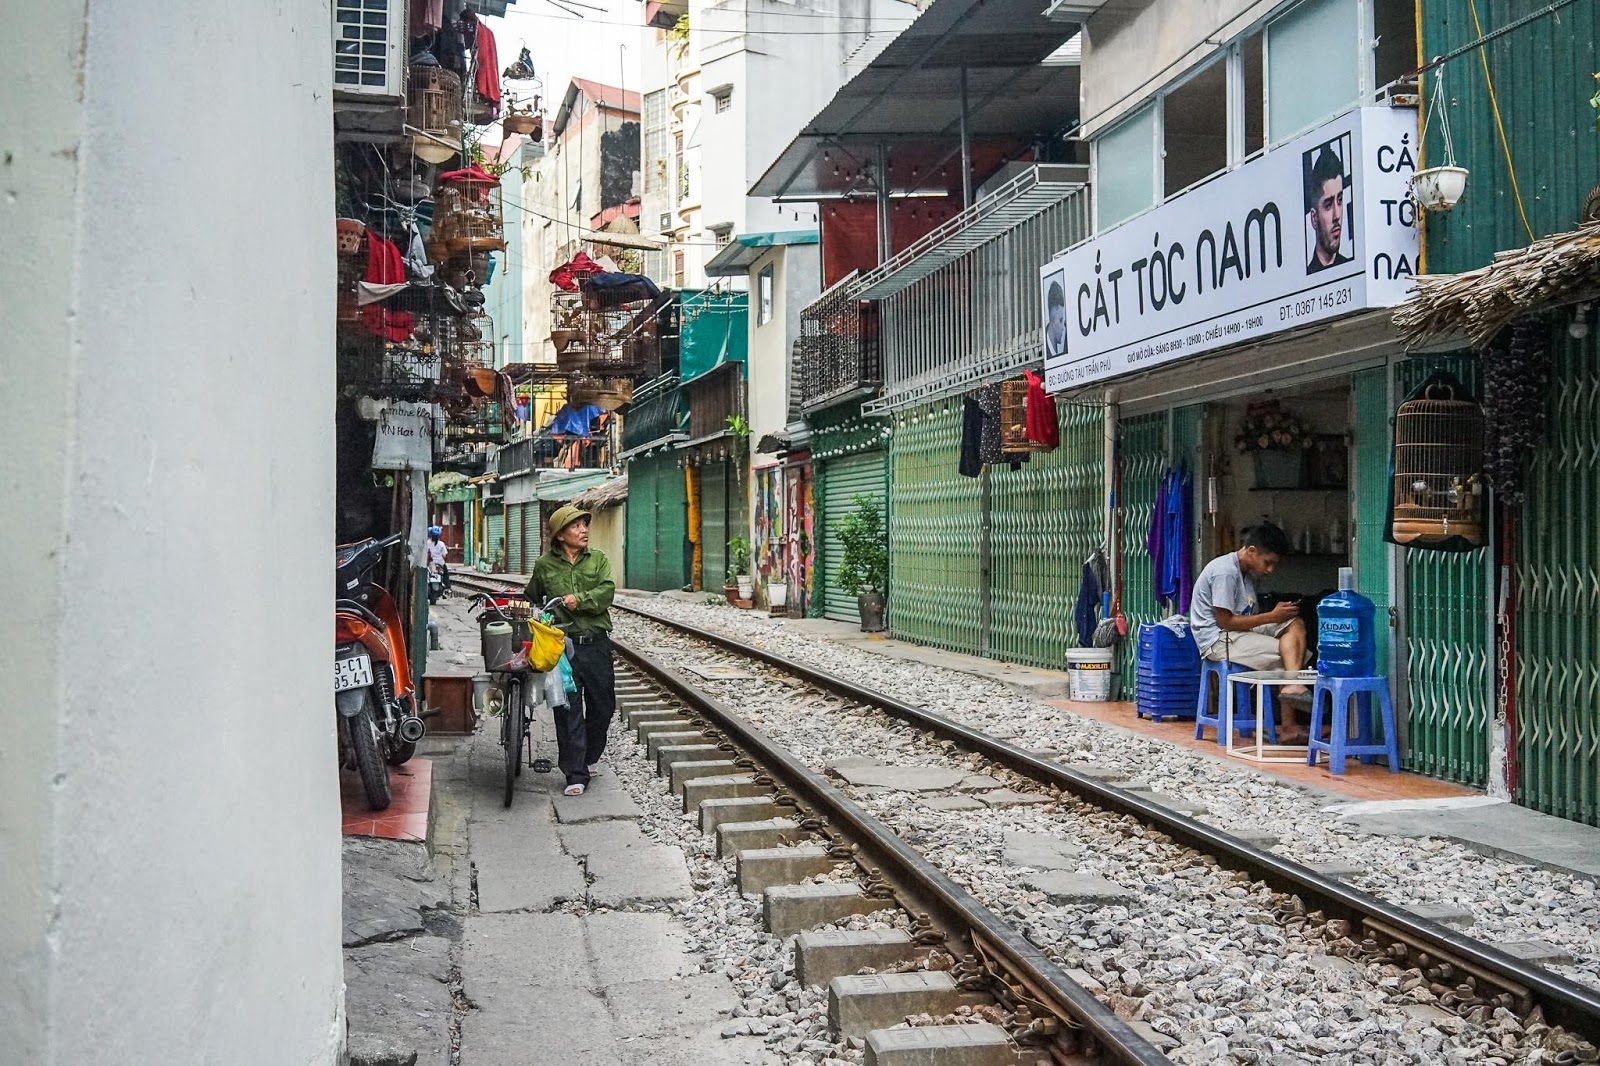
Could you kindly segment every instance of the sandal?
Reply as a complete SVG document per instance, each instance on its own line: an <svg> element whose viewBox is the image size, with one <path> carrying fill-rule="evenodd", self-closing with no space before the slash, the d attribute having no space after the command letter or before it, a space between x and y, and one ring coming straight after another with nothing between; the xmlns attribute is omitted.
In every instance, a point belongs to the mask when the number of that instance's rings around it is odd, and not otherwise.
<svg viewBox="0 0 1600 1066"><path fill-rule="evenodd" d="M604 776L605 771L602 764L594 764L587 767L591 779Z"/></svg>
<svg viewBox="0 0 1600 1066"><path fill-rule="evenodd" d="M585 791L585 785L580 783L574 783L566 786L563 792L564 796L575 797L583 795Z"/></svg>

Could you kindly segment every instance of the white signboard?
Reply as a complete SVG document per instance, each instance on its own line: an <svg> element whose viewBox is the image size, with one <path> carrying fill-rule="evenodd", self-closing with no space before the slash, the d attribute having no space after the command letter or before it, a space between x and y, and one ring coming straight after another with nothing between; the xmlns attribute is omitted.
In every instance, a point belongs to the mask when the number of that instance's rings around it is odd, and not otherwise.
<svg viewBox="0 0 1600 1066"><path fill-rule="evenodd" d="M407 470L431 472L436 434L436 404L393 401L385 404L378 416L372 464L374 470Z"/></svg>
<svg viewBox="0 0 1600 1066"><path fill-rule="evenodd" d="M1405 299L1419 250L1414 205L1407 197L1409 179L1416 169L1416 112L1389 108L1360 108L1300 138L1066 252L1041 269L1047 389L1056 393L1359 310L1396 305Z"/></svg>

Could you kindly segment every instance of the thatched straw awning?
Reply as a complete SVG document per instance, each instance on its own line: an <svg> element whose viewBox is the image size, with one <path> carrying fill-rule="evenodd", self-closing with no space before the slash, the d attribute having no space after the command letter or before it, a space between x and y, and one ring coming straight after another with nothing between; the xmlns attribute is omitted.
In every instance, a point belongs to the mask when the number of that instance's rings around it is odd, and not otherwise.
<svg viewBox="0 0 1600 1066"><path fill-rule="evenodd" d="M1487 267L1456 275L1419 275L1410 300L1396 308L1392 319L1408 343L1415 344L1452 337L1465 337L1474 345L1485 343L1509 323L1527 314L1600 297L1600 221L1573 231L1546 237L1524 248L1500 252Z"/></svg>
<svg viewBox="0 0 1600 1066"><path fill-rule="evenodd" d="M573 498L571 503L580 508L591 512L618 505L626 500L628 492L628 477L624 475L609 480L598 486L587 490Z"/></svg>

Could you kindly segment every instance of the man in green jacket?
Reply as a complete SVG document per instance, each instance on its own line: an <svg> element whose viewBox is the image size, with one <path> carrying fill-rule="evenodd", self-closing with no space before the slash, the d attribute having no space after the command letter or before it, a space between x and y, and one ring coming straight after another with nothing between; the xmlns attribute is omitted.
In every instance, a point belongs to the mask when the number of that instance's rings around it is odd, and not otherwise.
<svg viewBox="0 0 1600 1066"><path fill-rule="evenodd" d="M566 778L565 795L582 795L591 778L600 772L598 764L615 710L615 678L609 634L613 624L609 612L616 588L606 554L589 548L590 514L570 504L557 510L548 521L552 547L535 562L525 595L531 604L541 605L553 598L561 599L555 613L574 645L571 665L577 685L567 708L555 709L559 765Z"/></svg>

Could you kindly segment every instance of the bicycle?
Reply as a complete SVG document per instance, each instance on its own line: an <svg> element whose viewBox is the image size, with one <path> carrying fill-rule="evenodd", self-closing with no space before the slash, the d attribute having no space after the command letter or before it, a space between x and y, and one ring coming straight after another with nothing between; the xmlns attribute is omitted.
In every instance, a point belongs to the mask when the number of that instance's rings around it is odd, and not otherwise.
<svg viewBox="0 0 1600 1066"><path fill-rule="evenodd" d="M521 641L516 639L518 626L525 626L532 613L526 601L478 594L471 601L482 608L477 616L485 659L485 668L498 682L502 710L499 742L503 750L505 770L503 804L508 809L513 803L516 781L526 764L537 773L550 773L553 768L549 760L534 757L534 743L531 730L530 696L534 697L534 706L543 701L545 672L534 671L524 660L520 667L507 669L521 653ZM487 627L496 622L509 623L514 637L508 648L502 645L491 646ZM560 598L556 596L543 605L539 614L547 618Z"/></svg>

